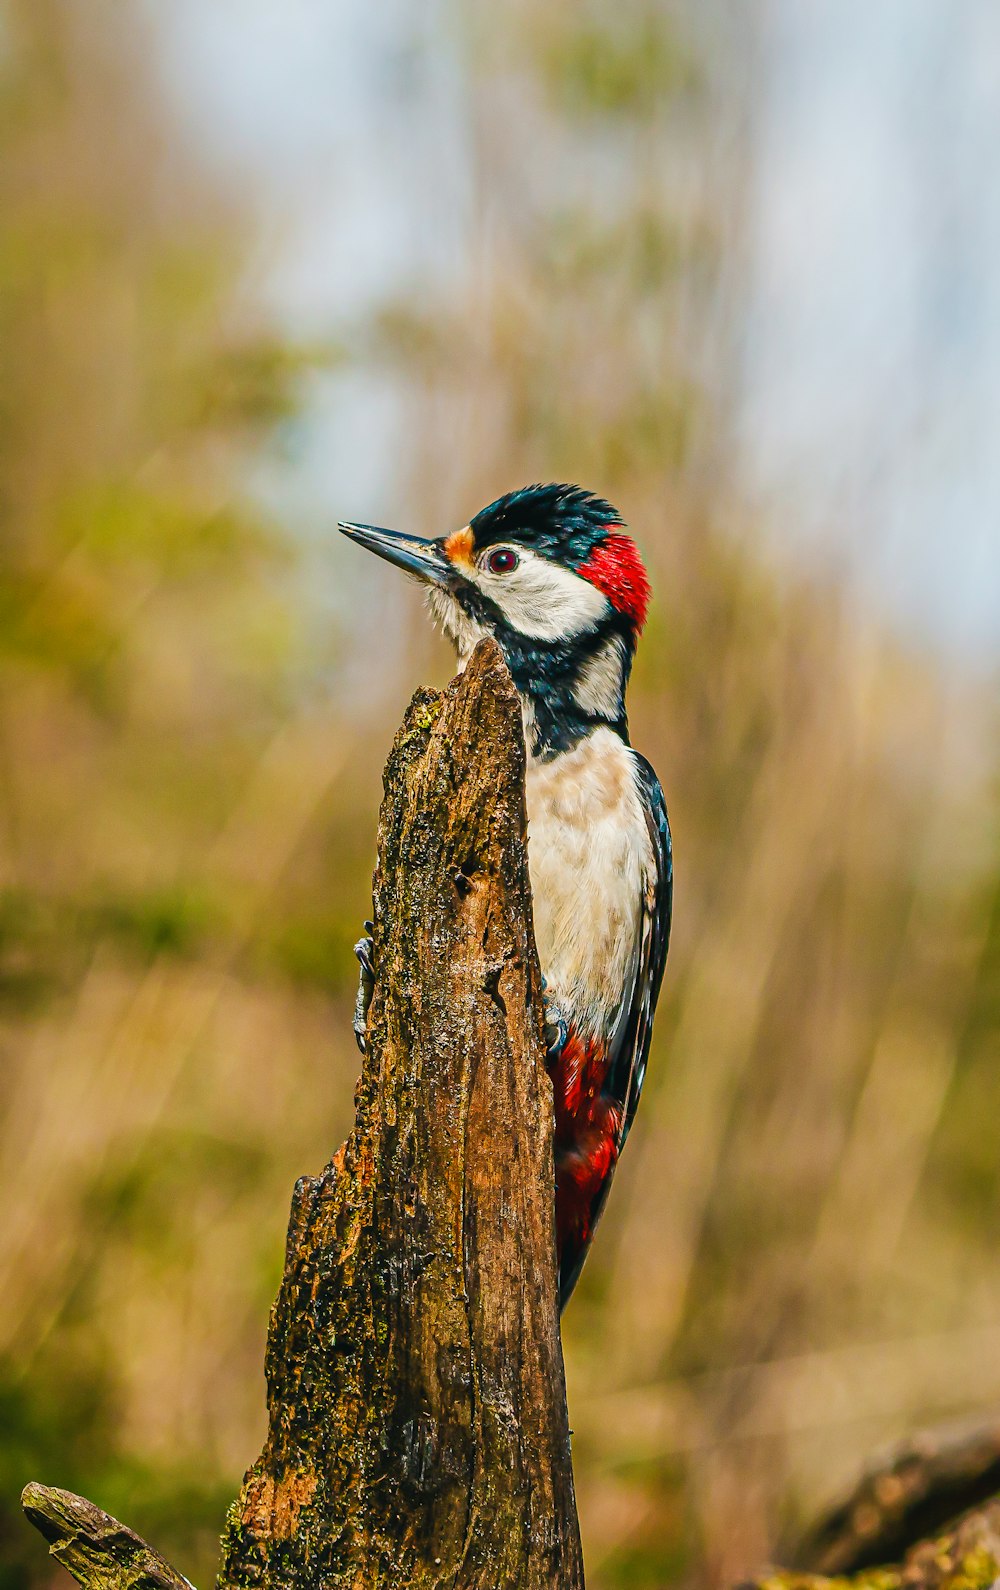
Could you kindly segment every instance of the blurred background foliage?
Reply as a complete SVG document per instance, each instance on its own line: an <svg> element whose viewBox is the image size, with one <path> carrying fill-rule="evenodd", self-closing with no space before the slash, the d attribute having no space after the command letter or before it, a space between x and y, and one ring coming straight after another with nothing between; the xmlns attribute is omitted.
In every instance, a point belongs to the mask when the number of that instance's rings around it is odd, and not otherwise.
<svg viewBox="0 0 1000 1590"><path fill-rule="evenodd" d="M694 2L470 9L454 27L475 196L466 252L447 291L402 291L313 345L290 340L253 286L254 221L181 133L158 92L139 11L60 0L5 0L0 33L0 1587L56 1583L16 1498L29 1477L76 1488L131 1522L203 1586L210 1583L222 1514L263 1435L263 1342L294 1178L322 1164L348 1129L357 1060L348 1024L355 972L350 946L366 913L381 762L411 686L448 676L448 655L390 574L315 549L254 485L262 462L287 445L315 381L380 371L399 403L406 449L390 463L400 523L429 534L457 525L498 492L533 479L578 479L619 503L648 553L657 596L632 690L632 731L667 787L679 857L676 928L644 1109L565 1330L582 1529L593 1590L732 1582L759 1566L878 1441L1000 1399L997 1124L1000 1017L1000 844L995 709L990 694L895 640L836 582L783 569L728 486L727 320L738 324L742 149L716 136L727 65Z"/></svg>

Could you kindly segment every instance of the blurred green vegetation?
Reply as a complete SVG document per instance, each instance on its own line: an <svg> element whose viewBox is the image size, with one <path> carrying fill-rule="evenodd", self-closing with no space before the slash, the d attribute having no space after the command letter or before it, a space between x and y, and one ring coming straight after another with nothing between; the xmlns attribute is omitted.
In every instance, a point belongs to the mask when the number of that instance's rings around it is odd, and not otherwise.
<svg viewBox="0 0 1000 1590"><path fill-rule="evenodd" d="M592 1590L736 1582L881 1438L1000 1397L1000 1280L995 1265L1000 964L1000 808L987 780L997 726L980 701L875 631L837 587L776 571L727 491L726 347L707 334L725 301L743 171L713 137L718 64L692 5L514 5L461 21L469 156L485 204L469 238L466 289L383 304L369 327L334 328L321 348L291 347L255 306L245 273L253 232L160 108L136 17L58 0L7 0L0 77L0 1411L0 1588L54 1582L15 1501L29 1477L80 1489L145 1533L202 1586L210 1583L221 1516L263 1434L263 1342L293 1180L323 1162L347 1129L357 1066L348 1024L355 934L367 908L380 768L394 722L365 722L311 686L319 667L297 540L240 486L296 412L307 372L350 356L393 371L408 437L395 482L408 527L439 531L515 483L576 478L618 501L649 554L657 599L632 686L632 731L668 788L678 856L677 923L644 1106L565 1329L581 1515ZM414 608L396 661L395 700L449 663Z"/></svg>
<svg viewBox="0 0 1000 1590"><path fill-rule="evenodd" d="M346 1118L353 1072L328 1062L329 998L341 995L367 886L367 860L348 832L323 869L352 880L353 900L295 884L295 854L325 846L310 826L341 766L330 717L301 725L294 541L238 487L259 448L296 411L301 378L332 352L289 345L248 303L243 280L250 233L240 211L185 156L158 104L143 56L150 43L128 13L34 0L4 5L0 97L0 740L0 1166L4 1213L0 1222L0 1585L48 1581L45 1560L17 1513L19 1487L38 1473L93 1493L164 1537L208 1580L224 1508L259 1435L262 1333L279 1272L284 1205L297 1169L323 1161ZM326 1112L306 1108L278 1156L273 1122L286 1119L307 1059ZM220 1431L203 1392L240 1362L234 1429ZM301 1049L300 1067L261 1083L247 1059L262 1042L266 1067ZM183 1345L192 1328L212 1343L207 1355ZM224 1051L226 1081L212 1067Z"/></svg>

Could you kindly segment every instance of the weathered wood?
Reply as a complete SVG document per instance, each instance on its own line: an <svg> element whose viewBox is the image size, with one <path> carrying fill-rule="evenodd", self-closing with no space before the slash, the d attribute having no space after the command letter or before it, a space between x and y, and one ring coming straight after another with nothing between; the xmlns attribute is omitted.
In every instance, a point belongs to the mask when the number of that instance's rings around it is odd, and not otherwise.
<svg viewBox="0 0 1000 1590"><path fill-rule="evenodd" d="M272 1316L266 1364L270 1421L267 1443L229 1516L220 1587L437 1587L541 1590L582 1585L555 1286L551 1096L545 1072L539 971L532 937L523 788L524 753L518 701L498 648L490 640L443 695L417 692L386 768L374 888L376 989L371 1008L355 1129L330 1167L296 1186L282 1286Z"/></svg>
<svg viewBox="0 0 1000 1590"><path fill-rule="evenodd" d="M191 1584L135 1533L85 1499L67 1491L32 1483L25 1487L20 1500L28 1518L49 1543L50 1554L82 1584L95 1590L191 1590Z"/></svg>

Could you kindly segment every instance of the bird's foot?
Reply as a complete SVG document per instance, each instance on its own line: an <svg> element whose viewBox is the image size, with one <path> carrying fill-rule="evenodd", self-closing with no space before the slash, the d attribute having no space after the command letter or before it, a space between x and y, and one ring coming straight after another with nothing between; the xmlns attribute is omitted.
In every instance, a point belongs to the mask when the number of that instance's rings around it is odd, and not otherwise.
<svg viewBox="0 0 1000 1590"><path fill-rule="evenodd" d="M374 951L373 940L374 924L368 920L364 924L367 933L354 945L354 952L360 964L359 980L355 1003L352 1025L360 1052L364 1055L366 1051L367 1017L375 985Z"/></svg>
<svg viewBox="0 0 1000 1590"><path fill-rule="evenodd" d="M544 1029L547 1051L547 1060L550 1065L556 1061L565 1046L568 1036L568 1023L556 1000L547 992L543 978Z"/></svg>

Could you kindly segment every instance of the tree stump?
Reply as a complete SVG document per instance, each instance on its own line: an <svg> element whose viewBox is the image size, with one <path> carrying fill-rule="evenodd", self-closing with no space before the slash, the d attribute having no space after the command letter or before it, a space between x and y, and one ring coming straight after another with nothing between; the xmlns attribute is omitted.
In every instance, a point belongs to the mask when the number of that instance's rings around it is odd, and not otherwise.
<svg viewBox="0 0 1000 1590"><path fill-rule="evenodd" d="M351 1586L574 1587L582 1584L556 1299L551 1098L544 1065L540 977L531 929L524 801L524 751L518 699L494 642L481 643L464 674L442 696L417 692L386 768L374 888L376 981L354 1131L327 1171L296 1186L282 1287L272 1317L266 1364L270 1423L267 1443L229 1517L219 1586Z"/></svg>
<svg viewBox="0 0 1000 1590"><path fill-rule="evenodd" d="M556 1286L552 1101L545 1067L540 976L532 932L524 798L525 755L518 698L497 645L486 640L446 692L415 695L386 766L374 887L376 979L353 1132L321 1176L301 1178L294 1193L282 1284L271 1317L266 1360L269 1420L267 1441L230 1512L222 1544L220 1589L329 1590L380 1586L496 1590L583 1590L582 1560L574 1498ZM36 1486L24 1497L29 1514L80 1583L146 1590L185 1582L134 1536L91 1506L94 1542L81 1556L78 1521L67 1525L67 1495ZM126 1566L107 1547L127 1537Z"/></svg>

